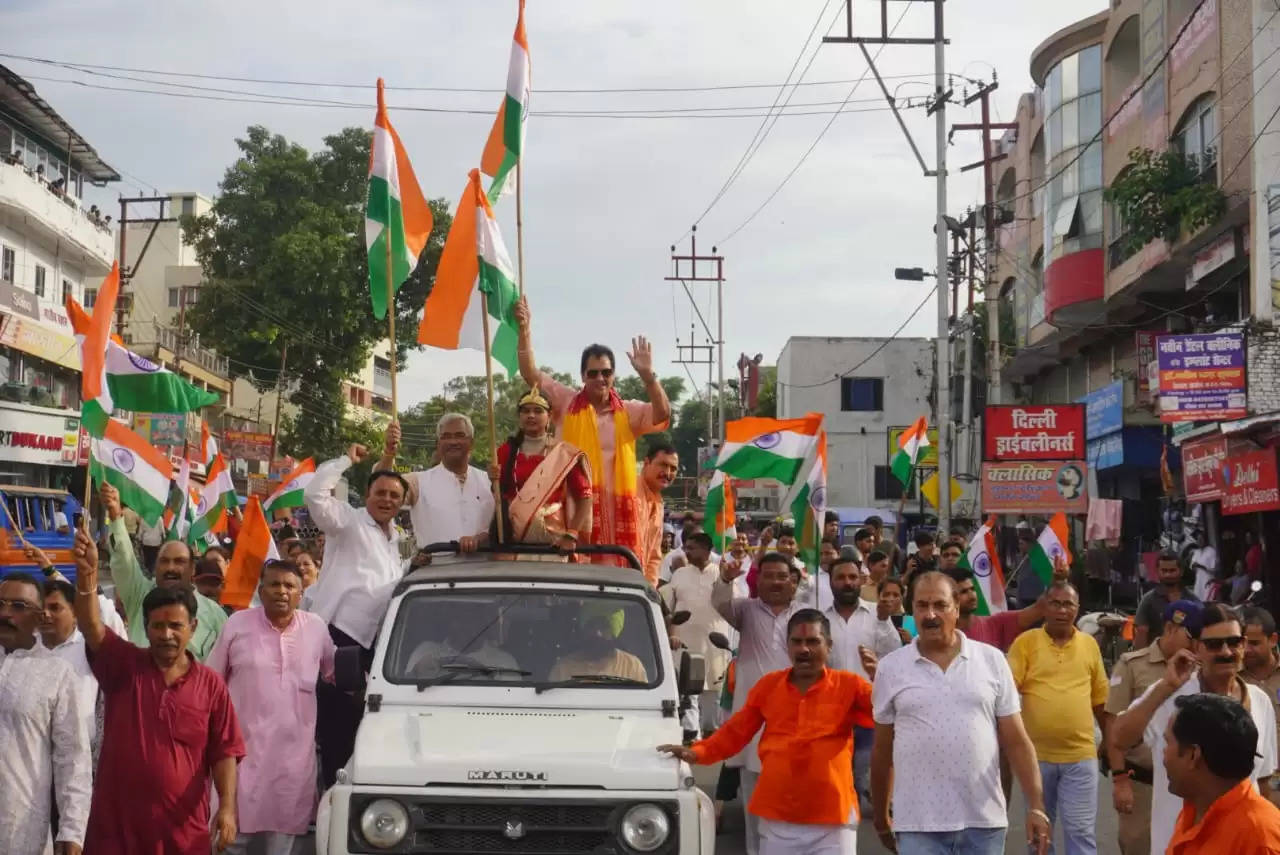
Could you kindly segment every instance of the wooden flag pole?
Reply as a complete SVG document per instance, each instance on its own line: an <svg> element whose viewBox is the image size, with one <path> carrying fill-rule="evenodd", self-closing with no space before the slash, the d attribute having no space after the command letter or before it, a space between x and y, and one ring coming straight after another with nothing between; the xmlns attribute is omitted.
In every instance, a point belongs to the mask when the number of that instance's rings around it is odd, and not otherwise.
<svg viewBox="0 0 1280 855"><path fill-rule="evenodd" d="M384 231L386 277L386 297L390 344L389 355L389 367L391 390L391 398L393 419L398 419L397 374L397 362L396 358L397 348L395 321L394 292L391 243L390 221Z"/></svg>
<svg viewBox="0 0 1280 855"><path fill-rule="evenodd" d="M497 452L495 410L495 403L489 317L487 295L480 291L482 321L484 338L488 407L488 426L490 459L495 465L497 461ZM499 543L505 542L503 515L501 511L502 504L501 487L498 481L492 483L496 506L499 510L495 518L498 539Z"/></svg>
<svg viewBox="0 0 1280 855"><path fill-rule="evenodd" d="M517 230L518 278L518 293L523 297L524 273L523 235L522 208L522 163L518 160L515 166L516 176L516 208Z"/></svg>
<svg viewBox="0 0 1280 855"><path fill-rule="evenodd" d="M5 516L8 521L10 526L20 541L24 549L30 546L21 528L10 512L6 501L0 501L0 506L3 506Z"/></svg>

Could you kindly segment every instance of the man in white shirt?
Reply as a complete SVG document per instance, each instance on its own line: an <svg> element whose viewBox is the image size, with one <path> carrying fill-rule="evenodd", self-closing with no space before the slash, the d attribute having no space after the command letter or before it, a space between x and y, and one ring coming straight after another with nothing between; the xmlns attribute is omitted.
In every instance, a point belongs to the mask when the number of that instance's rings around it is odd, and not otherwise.
<svg viewBox="0 0 1280 855"><path fill-rule="evenodd" d="M165 529L163 519L158 519L154 525L149 525L142 521L139 527L139 539L141 547L143 568L145 573L153 574L156 561L160 550L165 541Z"/></svg>
<svg viewBox="0 0 1280 855"><path fill-rule="evenodd" d="M489 528L494 516L495 504L492 486L487 474L470 464L475 429L469 417L460 413L446 413L437 423L437 451L440 463L428 470L410 473L405 478L408 485L407 498L415 541L420 549L430 544L457 541L462 552L471 552L488 543ZM394 472L394 462L401 436L400 424L394 420L388 428L383 454L375 468Z"/></svg>
<svg viewBox="0 0 1280 855"><path fill-rule="evenodd" d="M1020 699L1005 657L997 648L967 639L955 626L959 616L954 580L935 571L921 574L913 585L912 610L920 634L912 643L880 660L873 685L873 711L876 727L871 773L875 828L883 844L903 855L961 851L971 855L1003 855L1008 819L1000 775L1000 757L1004 754L1026 798L1028 842L1032 852L1046 853L1051 838L1035 751L1020 718ZM892 825L889 808L892 794Z"/></svg>
<svg viewBox="0 0 1280 855"><path fill-rule="evenodd" d="M1116 718L1111 729L1112 745L1123 752L1143 741L1149 746L1154 756L1150 838L1152 855L1162 855L1168 846L1184 801L1170 792L1166 765L1158 760L1164 755L1166 726L1175 713L1175 700L1180 696L1199 693L1224 695L1243 704L1251 716L1258 730L1258 743L1252 778L1263 796L1269 795L1271 777L1277 770L1277 757L1275 712L1271 699L1263 689L1245 682L1240 675L1243 666L1244 630L1234 610L1222 604L1212 603L1204 607L1198 629L1192 621L1182 624L1195 639L1192 650L1182 649L1169 658L1164 677L1155 683L1123 713Z"/></svg>
<svg viewBox="0 0 1280 855"><path fill-rule="evenodd" d="M1195 573L1194 590L1197 597L1203 602L1209 602L1210 585L1217 576L1219 561L1216 549L1208 544L1206 535L1204 531L1199 531L1196 535L1197 548L1190 553L1190 564Z"/></svg>
<svg viewBox="0 0 1280 855"><path fill-rule="evenodd" d="M704 689L693 701L698 705L698 716L702 738L707 736L717 727L719 715L718 699L723 678L729 662L729 653L713 646L708 638L711 632L728 633L729 625L710 603L713 583L720 576L720 565L709 561L712 544L711 538L703 532L696 531L685 535L682 545L689 562L673 572L670 582L659 590L671 612L686 610L690 612L690 619L675 628L675 634L691 653L704 657L706 667Z"/></svg>
<svg viewBox="0 0 1280 855"><path fill-rule="evenodd" d="M364 651L366 669L371 659L374 640L395 583L403 576L404 565L399 554L400 533L393 522L407 495L406 480L395 471L376 469L371 473L364 508L357 509L332 495L345 470L369 456L364 445L352 445L345 456L321 464L303 493L311 518L326 536L325 570L310 590L310 611L327 623L330 636L338 647L357 645ZM317 740L321 753L322 774L328 787L350 756L363 707L359 700L322 681L317 684Z"/></svg>
<svg viewBox="0 0 1280 855"><path fill-rule="evenodd" d="M92 776L88 730L79 709L79 700L71 667L37 643L37 628L43 616L43 588L33 576L16 572L0 583L0 794L0 853L39 853L47 851L53 812L56 804L59 824L53 851L58 855L80 855L89 817Z"/></svg>

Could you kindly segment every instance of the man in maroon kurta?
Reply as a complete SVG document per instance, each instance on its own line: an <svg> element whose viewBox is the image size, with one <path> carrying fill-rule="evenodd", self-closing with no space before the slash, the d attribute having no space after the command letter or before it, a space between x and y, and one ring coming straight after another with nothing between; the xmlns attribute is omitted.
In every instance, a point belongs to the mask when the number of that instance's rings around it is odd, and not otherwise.
<svg viewBox="0 0 1280 855"><path fill-rule="evenodd" d="M104 730L85 847L96 855L168 855L174 853L221 851L236 838L236 763L246 752L228 690L219 675L195 660L185 648L195 625L195 595L189 587L153 589L142 602L150 648L142 649L115 635L100 622L97 599L97 549L83 530L77 533L74 550L78 570L76 615L104 701ZM208 792L211 774L220 799L211 841Z"/></svg>

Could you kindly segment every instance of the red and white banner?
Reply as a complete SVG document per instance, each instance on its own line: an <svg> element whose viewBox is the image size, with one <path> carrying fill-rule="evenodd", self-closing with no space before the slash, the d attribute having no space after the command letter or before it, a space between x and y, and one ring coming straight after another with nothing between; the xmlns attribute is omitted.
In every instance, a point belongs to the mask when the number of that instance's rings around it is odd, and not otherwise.
<svg viewBox="0 0 1280 855"><path fill-rule="evenodd" d="M1185 498L1189 502L1204 502L1221 500L1225 486L1223 470L1228 454L1228 439L1220 436L1182 443L1181 449Z"/></svg>
<svg viewBox="0 0 1280 855"><path fill-rule="evenodd" d="M1085 458L1085 407L1082 403L1038 406L990 406L986 408L985 431L985 459L994 461L1015 460L1077 460Z"/></svg>
<svg viewBox="0 0 1280 855"><path fill-rule="evenodd" d="M1224 466L1224 479L1226 483L1221 502L1222 513L1227 515L1280 509L1280 480L1277 475L1276 449L1268 448L1227 456Z"/></svg>

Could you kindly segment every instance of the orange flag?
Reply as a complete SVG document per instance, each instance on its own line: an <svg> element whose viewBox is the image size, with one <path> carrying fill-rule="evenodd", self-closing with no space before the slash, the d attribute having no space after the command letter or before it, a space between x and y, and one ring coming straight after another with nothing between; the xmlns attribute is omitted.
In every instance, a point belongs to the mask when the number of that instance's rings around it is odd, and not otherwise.
<svg viewBox="0 0 1280 855"><path fill-rule="evenodd" d="M250 607L259 584L262 569L266 561L280 557L259 500L258 496L250 496L244 509L242 527L236 541L232 558L228 567L222 597L222 603L240 609Z"/></svg>

